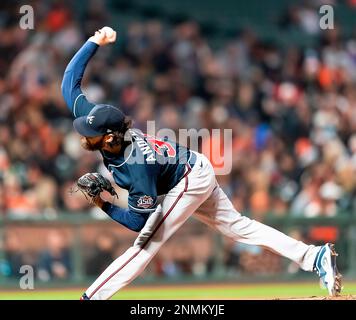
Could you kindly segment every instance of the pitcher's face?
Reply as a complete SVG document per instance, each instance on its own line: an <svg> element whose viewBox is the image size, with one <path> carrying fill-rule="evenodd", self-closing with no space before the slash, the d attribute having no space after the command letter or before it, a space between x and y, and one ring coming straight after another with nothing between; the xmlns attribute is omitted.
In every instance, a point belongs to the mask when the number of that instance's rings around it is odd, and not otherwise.
<svg viewBox="0 0 356 320"><path fill-rule="evenodd" d="M86 137L82 136L80 139L81 143L81 146L85 149L89 151L95 151L99 150L103 148L104 136L90 137Z"/></svg>

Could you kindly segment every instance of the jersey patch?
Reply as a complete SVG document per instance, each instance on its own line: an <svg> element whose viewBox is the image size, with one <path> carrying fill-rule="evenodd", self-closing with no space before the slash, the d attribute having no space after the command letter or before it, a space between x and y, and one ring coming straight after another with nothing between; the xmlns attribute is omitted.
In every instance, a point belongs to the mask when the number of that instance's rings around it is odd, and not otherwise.
<svg viewBox="0 0 356 320"><path fill-rule="evenodd" d="M153 205L154 201L152 197L145 195L143 196L141 196L137 201L137 207L145 209L149 208Z"/></svg>

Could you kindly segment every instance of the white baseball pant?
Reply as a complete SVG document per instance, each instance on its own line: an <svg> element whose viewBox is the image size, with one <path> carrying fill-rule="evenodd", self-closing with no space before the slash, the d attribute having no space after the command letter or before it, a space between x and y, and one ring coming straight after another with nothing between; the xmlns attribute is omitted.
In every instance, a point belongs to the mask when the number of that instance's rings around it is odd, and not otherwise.
<svg viewBox="0 0 356 320"><path fill-rule="evenodd" d="M312 271L315 257L320 247L305 244L290 237L270 227L242 215L236 211L231 202L217 183L212 165L204 155L196 153L197 157L196 163L192 169L187 165L186 174L181 180L164 198L155 211L149 218L132 246L123 254L110 264L107 268L87 290L86 295L92 300L101 300L108 299L123 287L135 279L145 268L164 243L170 238L193 213L195 217L234 240L249 244L262 246L297 263L303 270Z"/></svg>

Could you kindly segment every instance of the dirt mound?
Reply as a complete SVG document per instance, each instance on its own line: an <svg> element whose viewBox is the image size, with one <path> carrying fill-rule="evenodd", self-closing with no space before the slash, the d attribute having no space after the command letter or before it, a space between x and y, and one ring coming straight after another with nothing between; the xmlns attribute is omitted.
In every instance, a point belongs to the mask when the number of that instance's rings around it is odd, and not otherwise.
<svg viewBox="0 0 356 320"><path fill-rule="evenodd" d="M302 298L289 298L284 300L356 300L356 295L353 295L349 294L347 295L340 295L335 297L327 296L314 296ZM281 299L276 299L279 300L283 300Z"/></svg>

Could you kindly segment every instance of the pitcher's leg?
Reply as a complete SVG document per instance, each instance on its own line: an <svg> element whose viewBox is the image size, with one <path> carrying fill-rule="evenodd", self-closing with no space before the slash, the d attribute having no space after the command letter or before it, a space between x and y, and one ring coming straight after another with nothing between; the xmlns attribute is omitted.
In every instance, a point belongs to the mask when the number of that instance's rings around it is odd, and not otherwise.
<svg viewBox="0 0 356 320"><path fill-rule="evenodd" d="M300 241L296 240L273 228L242 215L236 211L231 202L220 187L217 187L209 198L198 210L195 214L197 218L235 240L241 242L248 244L262 246L299 264L302 269L306 271L312 271L315 258L320 248L313 245L308 245Z"/></svg>
<svg viewBox="0 0 356 320"><path fill-rule="evenodd" d="M131 247L123 254L111 263L105 270L86 291L87 297L92 300L104 300L108 299L119 290L138 276L144 269L154 256L154 252L151 248L150 252L135 246Z"/></svg>
<svg viewBox="0 0 356 320"><path fill-rule="evenodd" d="M133 246L128 249L119 257L110 264L105 270L86 291L87 297L92 300L104 300L108 299L119 290L134 279L145 269L147 265L152 259L159 248L158 243L161 245L164 243L160 241L148 243L149 236L145 238L146 230L148 229L143 228L136 240ZM155 221L163 220L162 209L161 204L155 212L151 215L147 221L147 223L158 223ZM160 237L161 230L158 229L153 237Z"/></svg>
<svg viewBox="0 0 356 320"><path fill-rule="evenodd" d="M162 203L152 215L150 216L135 242L133 247L129 248L126 252L112 263L87 290L86 294L89 299L108 299L120 289L135 279L144 269L161 247L196 210L207 198L211 193L214 186L212 176L198 166L193 168L192 172L178 183L165 197Z"/></svg>

